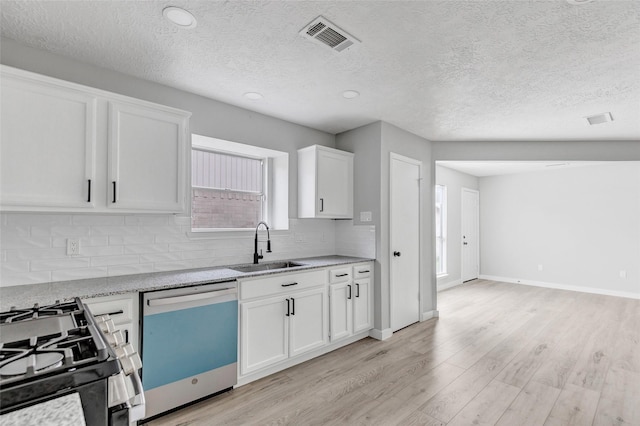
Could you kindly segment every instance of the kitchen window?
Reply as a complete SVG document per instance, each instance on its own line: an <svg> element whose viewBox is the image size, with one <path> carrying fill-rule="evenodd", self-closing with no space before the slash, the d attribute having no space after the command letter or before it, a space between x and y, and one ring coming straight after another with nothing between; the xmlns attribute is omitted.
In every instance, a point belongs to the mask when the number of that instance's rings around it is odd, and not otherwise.
<svg viewBox="0 0 640 426"><path fill-rule="evenodd" d="M265 159L235 155L197 149L192 149L192 228L197 229L226 228L238 229L251 228L263 219L265 199L264 184L264 171Z"/></svg>
<svg viewBox="0 0 640 426"><path fill-rule="evenodd" d="M445 185L436 185L435 192L435 210L436 232L436 271L437 275L443 275L447 273L447 255L447 242L446 237L447 223L446 219L447 189Z"/></svg>
<svg viewBox="0 0 640 426"><path fill-rule="evenodd" d="M266 221L272 229L288 229L288 153L192 134L191 183L191 232L254 230L259 221Z"/></svg>

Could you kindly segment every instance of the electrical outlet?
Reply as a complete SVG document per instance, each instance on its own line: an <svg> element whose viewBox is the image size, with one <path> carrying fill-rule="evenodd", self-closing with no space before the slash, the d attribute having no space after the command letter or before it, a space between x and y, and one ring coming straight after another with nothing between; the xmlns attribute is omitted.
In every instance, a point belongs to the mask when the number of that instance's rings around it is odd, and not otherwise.
<svg viewBox="0 0 640 426"><path fill-rule="evenodd" d="M368 222L372 221L372 212L360 212L360 221L363 222Z"/></svg>
<svg viewBox="0 0 640 426"><path fill-rule="evenodd" d="M619 277L623 279L626 279L627 278L627 274L626 270L620 270L619 273Z"/></svg>
<svg viewBox="0 0 640 426"><path fill-rule="evenodd" d="M80 250L79 239L75 238L68 238L67 241L67 255L70 256L76 256L80 254Z"/></svg>
<svg viewBox="0 0 640 426"><path fill-rule="evenodd" d="M296 233L294 238L296 243L304 243L305 241L304 234L302 234Z"/></svg>

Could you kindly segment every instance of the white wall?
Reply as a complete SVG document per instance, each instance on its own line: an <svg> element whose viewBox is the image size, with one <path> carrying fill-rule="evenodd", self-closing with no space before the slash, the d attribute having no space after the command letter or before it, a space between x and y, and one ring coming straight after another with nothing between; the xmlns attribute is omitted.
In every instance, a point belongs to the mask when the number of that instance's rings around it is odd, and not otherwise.
<svg viewBox="0 0 640 426"><path fill-rule="evenodd" d="M616 162L608 164L521 174L480 178L480 235L481 277L599 293L640 298L640 162ZM620 277L620 271L626 271L626 279Z"/></svg>
<svg viewBox="0 0 640 426"><path fill-rule="evenodd" d="M462 239L461 235L462 229L461 205L462 199L462 188L478 190L479 186L478 178L461 172L444 167L436 165L436 184L446 186L447 190L447 204L446 208L447 226L447 260L446 264L447 274L438 277L437 282L438 290L442 290L462 283L461 275L462 271L462 265L461 261L462 251Z"/></svg>

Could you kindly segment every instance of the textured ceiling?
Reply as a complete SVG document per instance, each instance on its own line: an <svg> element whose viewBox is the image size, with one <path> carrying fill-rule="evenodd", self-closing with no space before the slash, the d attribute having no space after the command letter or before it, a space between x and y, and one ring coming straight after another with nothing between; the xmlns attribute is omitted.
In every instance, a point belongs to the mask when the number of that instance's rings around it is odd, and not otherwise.
<svg viewBox="0 0 640 426"><path fill-rule="evenodd" d="M178 88L335 134L380 119L432 140L640 140L640 2L599 0L576 7L565 1L274 1L1 1L1 35L26 45ZM301 37L298 32L317 15L323 15L363 42L341 54ZM185 7L199 19L196 29L180 29L162 18L162 9L168 5ZM610 111L615 121L588 127L584 116ZM241 94L253 90L265 95L262 101L248 101ZM340 95L346 88L360 91L360 98L346 100Z"/></svg>

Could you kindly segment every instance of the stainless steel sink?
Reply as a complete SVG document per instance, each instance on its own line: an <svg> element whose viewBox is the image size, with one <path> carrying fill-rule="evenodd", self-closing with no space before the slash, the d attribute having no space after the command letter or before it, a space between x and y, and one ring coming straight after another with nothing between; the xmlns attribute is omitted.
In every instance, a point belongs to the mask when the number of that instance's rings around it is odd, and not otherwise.
<svg viewBox="0 0 640 426"><path fill-rule="evenodd" d="M248 273L249 272L256 272L263 271L284 269L302 266L306 266L304 264L293 262L271 262L267 263L246 265L234 267L230 267L228 268L236 271Z"/></svg>

